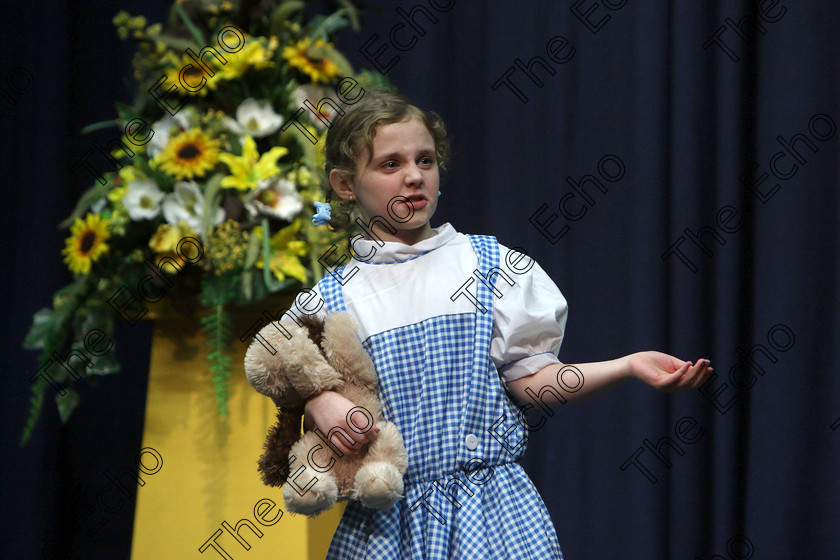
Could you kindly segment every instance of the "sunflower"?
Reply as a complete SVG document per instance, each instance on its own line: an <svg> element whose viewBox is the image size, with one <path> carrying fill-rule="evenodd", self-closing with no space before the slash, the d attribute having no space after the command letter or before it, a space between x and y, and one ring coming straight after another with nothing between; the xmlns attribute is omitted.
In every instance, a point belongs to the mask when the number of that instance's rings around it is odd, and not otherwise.
<svg viewBox="0 0 840 560"><path fill-rule="evenodd" d="M218 142L210 138L208 134L197 128L193 128L178 135L171 140L164 149L155 159L162 169L179 180L190 179L201 177L214 167L219 159L219 153Z"/></svg>
<svg viewBox="0 0 840 560"><path fill-rule="evenodd" d="M332 45L319 38L313 44L311 37L307 37L294 44L284 47L282 55L287 61L290 66L308 75L313 83L328 83L341 75L341 70L336 63L325 56L325 54L334 52Z"/></svg>
<svg viewBox="0 0 840 560"><path fill-rule="evenodd" d="M88 213L85 219L77 218L71 228L71 236L66 239L66 247L61 251L65 255L64 260L71 272L75 274L89 274L92 263L96 261L104 254L108 252L109 248L106 242L110 235L108 222L102 219L100 215Z"/></svg>

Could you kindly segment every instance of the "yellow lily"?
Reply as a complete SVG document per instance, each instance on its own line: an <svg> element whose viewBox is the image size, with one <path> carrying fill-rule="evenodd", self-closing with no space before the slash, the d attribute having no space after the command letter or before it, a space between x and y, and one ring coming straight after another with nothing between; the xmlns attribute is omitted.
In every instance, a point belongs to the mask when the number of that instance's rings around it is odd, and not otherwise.
<svg viewBox="0 0 840 560"><path fill-rule="evenodd" d="M228 188L234 188L245 191L253 189L259 181L267 179L281 172L276 163L277 159L284 156L288 153L288 148L276 146L260 156L257 151L256 144L251 136L244 136L241 156L225 153L219 154L219 160L226 164L231 172L229 176L222 178L221 187Z"/></svg>
<svg viewBox="0 0 840 560"><path fill-rule="evenodd" d="M270 238L270 248L269 269L278 281L284 280L287 276L297 279L304 285L307 280L307 270L301 262L299 257L306 255L308 251L307 242L296 239L297 234L302 224L298 218L290 225L280 230ZM263 233L261 227L257 226L252 232L262 237ZM255 263L257 268L263 268L263 260L261 256Z"/></svg>

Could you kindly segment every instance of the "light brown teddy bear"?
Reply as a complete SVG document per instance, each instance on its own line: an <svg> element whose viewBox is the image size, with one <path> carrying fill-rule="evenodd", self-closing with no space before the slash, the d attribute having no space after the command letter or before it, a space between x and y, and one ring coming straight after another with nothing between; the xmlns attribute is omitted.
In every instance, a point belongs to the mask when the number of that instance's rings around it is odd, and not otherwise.
<svg viewBox="0 0 840 560"><path fill-rule="evenodd" d="M358 339L354 320L345 311L329 314L323 321L313 316L301 316L302 327L292 321L275 322L265 326L247 350L244 363L247 379L258 392L272 398L278 409L277 422L270 430L265 443L265 450L258 463L263 482L270 486L284 486L283 495L287 511L314 516L320 514L339 500L358 499L366 506L386 511L403 495L403 474L407 467L407 454L401 437L394 423L383 421L381 407L377 394L378 380L372 361ZM348 415L347 424L359 433L348 433L336 428L326 435L315 429L306 431L301 438L301 422L305 401L325 390L333 390L358 405ZM343 454L329 441L340 437L358 440L371 422L380 429L376 438L356 455Z"/></svg>

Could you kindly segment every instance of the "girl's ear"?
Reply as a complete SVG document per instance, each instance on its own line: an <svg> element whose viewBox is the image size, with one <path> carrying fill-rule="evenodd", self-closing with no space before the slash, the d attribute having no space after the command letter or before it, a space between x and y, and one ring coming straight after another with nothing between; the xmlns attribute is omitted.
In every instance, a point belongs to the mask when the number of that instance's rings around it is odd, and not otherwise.
<svg viewBox="0 0 840 560"><path fill-rule="evenodd" d="M331 169L329 176L329 181L336 194L341 198L345 200L350 200L356 197L353 188L352 179L337 169Z"/></svg>

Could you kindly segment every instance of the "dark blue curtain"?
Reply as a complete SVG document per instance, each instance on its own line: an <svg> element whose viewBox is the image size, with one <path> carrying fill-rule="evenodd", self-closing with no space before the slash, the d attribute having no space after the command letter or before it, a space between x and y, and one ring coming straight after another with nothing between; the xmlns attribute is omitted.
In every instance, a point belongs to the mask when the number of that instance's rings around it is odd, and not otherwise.
<svg viewBox="0 0 840 560"><path fill-rule="evenodd" d="M377 67L416 103L441 113L453 139L454 161L442 184L443 198L432 225L450 221L460 232L494 234L503 244L524 249L549 273L569 301L570 313L560 359L569 363L603 360L655 348L687 359L710 357L718 375L701 389L667 396L635 382L558 410L532 437L523 463L545 499L567 558L832 558L840 555L840 380L834 358L840 351L838 287L840 68L840 5L811 1L634 2L627 0L499 1L431 0L372 4L358 33L342 31L338 45L357 67ZM71 165L97 137L77 134L83 124L113 117L113 101L130 99L131 49L116 39L110 20L118 8L110 3L35 3L7 10L0 90L5 187L3 340L8 384L3 396L2 517L7 520L1 546L11 558L53 558L126 558L130 547L133 500L107 518L95 537L87 537L79 507L109 481L105 474L132 465L140 444L150 332L141 325L118 332L123 372L86 392L81 410L62 427L50 401L33 442L21 451L16 446L36 356L19 348L32 316L69 278L58 257L64 234L55 228L90 180ZM167 7L165 2L122 2L120 7L160 21Z"/></svg>

